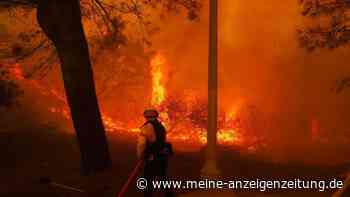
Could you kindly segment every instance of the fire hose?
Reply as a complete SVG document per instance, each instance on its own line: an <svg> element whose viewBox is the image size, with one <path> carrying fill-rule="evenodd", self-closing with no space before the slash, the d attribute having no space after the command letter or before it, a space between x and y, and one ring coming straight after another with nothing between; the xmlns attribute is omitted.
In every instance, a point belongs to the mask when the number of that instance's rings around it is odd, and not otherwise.
<svg viewBox="0 0 350 197"><path fill-rule="evenodd" d="M141 159L138 160L136 164L136 165L133 170L129 176L127 180L118 194L117 197L123 197L125 194L130 185L137 175L142 165L144 160L142 156Z"/></svg>
<svg viewBox="0 0 350 197"><path fill-rule="evenodd" d="M127 180L118 194L117 197L123 197L125 194L130 185L137 175L139 171L142 166L144 160L142 156L137 162L136 165L133 170L129 176ZM84 193L85 191L74 187L63 184L57 183L53 181L48 177L44 177L40 178L40 183L44 184L48 184L54 187L81 193Z"/></svg>
<svg viewBox="0 0 350 197"><path fill-rule="evenodd" d="M122 197L126 194L125 193L129 187L131 183L135 178L141 167L144 161L144 156L141 156L139 160L137 161L136 165L133 170L129 176L127 180L118 194L117 197ZM165 147L161 153L162 153L166 155L173 155L173 150L172 145L171 143L167 143L166 142ZM153 159L153 156L152 157Z"/></svg>

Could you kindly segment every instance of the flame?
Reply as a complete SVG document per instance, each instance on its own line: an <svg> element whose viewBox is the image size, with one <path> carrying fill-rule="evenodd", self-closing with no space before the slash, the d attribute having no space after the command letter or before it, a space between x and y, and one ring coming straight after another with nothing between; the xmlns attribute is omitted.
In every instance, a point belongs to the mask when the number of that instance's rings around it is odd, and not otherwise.
<svg viewBox="0 0 350 197"><path fill-rule="evenodd" d="M151 105L160 111L160 119L168 130L167 139L173 142L187 143L201 146L207 144L207 134L204 123L201 129L190 120L191 113L204 103L199 103L199 99L194 90L184 90L182 95L180 95L182 104L185 109L180 109L181 116L172 117L173 111L171 110L180 110L176 107L169 108L169 105L174 97L167 96L166 91L165 78L164 70L167 70L166 59L159 53L150 60L152 84ZM239 126L239 111L241 106L241 102L239 102L220 115L219 120L224 122L219 125L217 136L218 144L229 146L242 144L243 138L240 134L242 129ZM32 85L40 91L42 95L52 97L61 103L48 106L48 111L51 113L59 114L67 120L70 121L71 117L70 112L66 98L64 94L54 89L48 89L37 81L32 81ZM128 125L111 117L106 113L103 110L101 114L105 130L109 133L117 133L121 135L134 135L139 133L140 129L132 125ZM206 115L201 113L196 115L203 119ZM17 76L21 76L21 73L16 71ZM201 109L205 112L205 106Z"/></svg>
<svg viewBox="0 0 350 197"><path fill-rule="evenodd" d="M241 140L236 129L220 129L217 134L218 142L221 144L227 145L231 145L240 143L240 139Z"/></svg>
<svg viewBox="0 0 350 197"><path fill-rule="evenodd" d="M163 77L162 68L165 64L165 59L159 52L151 61L151 66L152 86L152 100L151 102L152 106L158 106L164 102L165 98L165 89L162 83L163 81Z"/></svg>
<svg viewBox="0 0 350 197"><path fill-rule="evenodd" d="M152 84L152 96L151 105L160 111L160 117L166 128L171 128L175 122L169 118L169 109L167 109L166 104L171 100L166 95L166 88L164 80L165 76L164 71L166 68L166 58L159 53L157 53L150 61ZM226 118L223 128L218 129L217 135L218 143L225 145L241 144L242 138L239 134L239 129L236 123L239 109L241 105L241 101L224 114ZM205 145L207 141L206 134L206 130L202 128L195 128L193 124L180 120L181 127L168 132L167 138L171 141L196 143L198 144ZM184 91L183 99L185 107L189 111L184 114L186 115L190 114L190 110L195 108L193 107L198 104L197 101L198 99L194 91ZM120 130L124 127L116 127L111 119L103 118L107 130ZM129 128L128 131L132 133L139 133L141 129L135 128Z"/></svg>

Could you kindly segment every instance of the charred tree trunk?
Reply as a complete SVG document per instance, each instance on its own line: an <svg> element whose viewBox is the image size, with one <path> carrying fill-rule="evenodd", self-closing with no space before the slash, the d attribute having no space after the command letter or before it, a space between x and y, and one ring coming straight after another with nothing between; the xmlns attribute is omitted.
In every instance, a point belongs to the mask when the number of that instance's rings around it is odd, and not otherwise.
<svg viewBox="0 0 350 197"><path fill-rule="evenodd" d="M47 0L39 2L37 13L38 22L45 33L53 42L59 55L64 84L74 126L80 147L82 172L84 174L88 174L101 170L111 167L111 162L105 132L101 118L96 95L92 69L89 54L87 42L84 33L81 20L81 14L79 0Z"/></svg>

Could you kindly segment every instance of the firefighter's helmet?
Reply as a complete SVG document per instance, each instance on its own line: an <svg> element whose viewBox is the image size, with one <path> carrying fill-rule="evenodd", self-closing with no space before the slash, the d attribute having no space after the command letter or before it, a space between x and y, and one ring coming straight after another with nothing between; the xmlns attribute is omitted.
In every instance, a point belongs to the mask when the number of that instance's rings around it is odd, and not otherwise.
<svg viewBox="0 0 350 197"><path fill-rule="evenodd" d="M145 118L158 118L159 114L157 110L155 109L149 109L145 110L143 114Z"/></svg>

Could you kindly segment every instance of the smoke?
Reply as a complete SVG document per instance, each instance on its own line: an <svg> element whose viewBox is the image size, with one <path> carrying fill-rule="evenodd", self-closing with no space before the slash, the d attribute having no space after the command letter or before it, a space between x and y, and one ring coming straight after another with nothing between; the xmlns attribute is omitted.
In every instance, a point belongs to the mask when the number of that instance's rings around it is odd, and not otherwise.
<svg viewBox="0 0 350 197"><path fill-rule="evenodd" d="M306 156L311 152L317 150L316 156L318 160L325 156L320 152L336 147L343 149L350 138L347 123L349 104L347 100L350 94L345 92L338 95L332 90L335 85L336 80L350 73L350 68L347 64L347 59L348 48L341 48L330 51L321 49L315 52L311 53L301 48L298 44L296 32L306 24L306 20L301 16L298 1L284 1L273 0L266 2L254 0L250 1L219 1L219 93L220 106L225 109L231 109L243 101L245 105L254 105L261 113L257 115L264 123L261 131L256 131L256 135L267 137L271 147L270 157L283 159L284 161L297 160L309 160ZM200 20L195 22L183 21L180 16L172 16L161 22L160 32L153 37L153 47L165 55L172 73L168 83L169 88L180 93L190 89L202 96L206 96L207 79L208 39L208 5L205 1ZM317 119L321 128L318 142L310 141L310 127L312 119ZM339 158L342 153L328 152L327 153Z"/></svg>

